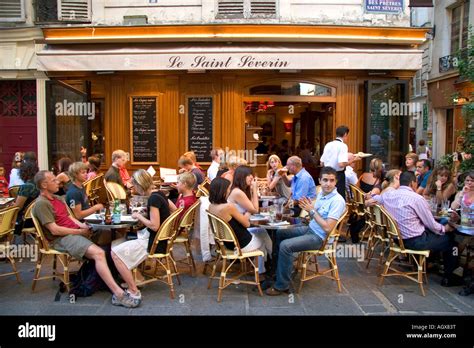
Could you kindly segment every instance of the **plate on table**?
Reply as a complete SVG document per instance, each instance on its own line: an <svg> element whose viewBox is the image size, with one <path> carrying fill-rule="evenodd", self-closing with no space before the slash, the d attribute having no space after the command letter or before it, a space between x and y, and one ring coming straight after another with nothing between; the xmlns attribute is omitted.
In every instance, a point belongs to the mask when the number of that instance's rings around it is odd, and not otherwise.
<svg viewBox="0 0 474 348"><path fill-rule="evenodd" d="M102 223L102 220L100 214L92 214L84 218L85 221L92 224L98 224Z"/></svg>
<svg viewBox="0 0 474 348"><path fill-rule="evenodd" d="M361 152L359 152L356 154L355 155L361 158L364 158L368 157L373 156L373 154Z"/></svg>
<svg viewBox="0 0 474 348"><path fill-rule="evenodd" d="M276 226L286 226L291 225L290 222L286 221L282 221L278 222L272 222L268 223L268 225L273 227Z"/></svg>
<svg viewBox="0 0 474 348"><path fill-rule="evenodd" d="M121 218L121 222L130 223L136 222L139 220L133 219L131 215L122 215Z"/></svg>
<svg viewBox="0 0 474 348"><path fill-rule="evenodd" d="M15 198L9 197L7 198L0 198L0 204L3 205L7 204L15 200Z"/></svg>
<svg viewBox="0 0 474 348"><path fill-rule="evenodd" d="M262 214L255 214L250 216L250 221L263 221L268 219L268 216L266 216Z"/></svg>
<svg viewBox="0 0 474 348"><path fill-rule="evenodd" d="M272 195L263 195L259 197L261 198L259 199L278 199L279 197L280 196Z"/></svg>

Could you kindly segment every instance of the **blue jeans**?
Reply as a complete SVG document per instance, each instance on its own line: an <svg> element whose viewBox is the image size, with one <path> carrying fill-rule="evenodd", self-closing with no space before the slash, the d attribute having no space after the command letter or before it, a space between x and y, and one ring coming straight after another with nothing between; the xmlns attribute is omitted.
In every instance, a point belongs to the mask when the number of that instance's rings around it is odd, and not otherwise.
<svg viewBox="0 0 474 348"><path fill-rule="evenodd" d="M307 250L316 250L320 248L323 242L323 240L310 229L309 226L303 226L292 229L278 230L276 236L276 247L278 251L277 260L276 281L273 287L278 290L285 290L289 289L290 282L293 269L294 253Z"/></svg>
<svg viewBox="0 0 474 348"><path fill-rule="evenodd" d="M417 237L403 240L405 248L416 250L429 250L432 252L442 252L445 275L445 277L451 276L458 263L458 256L454 254L453 249L456 245L453 240L454 236L451 232L451 234L439 235L434 233L429 230L425 230L423 234Z"/></svg>

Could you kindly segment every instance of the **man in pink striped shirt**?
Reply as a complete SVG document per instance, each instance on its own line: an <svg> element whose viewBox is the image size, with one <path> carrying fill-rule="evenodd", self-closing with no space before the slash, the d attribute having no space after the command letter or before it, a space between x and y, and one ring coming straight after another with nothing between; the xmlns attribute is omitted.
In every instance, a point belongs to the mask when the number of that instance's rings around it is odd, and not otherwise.
<svg viewBox="0 0 474 348"><path fill-rule="evenodd" d="M446 234L446 232L452 232L453 228L448 225L444 226L436 222L433 217L429 206L424 198L416 193L416 178L413 172L403 172L400 176L400 189L390 191L381 196L380 201L397 223L403 240L404 245L407 249L418 250L429 250L433 252L442 252L445 272L441 285L447 286L462 285L462 279L452 274L458 263L457 250L452 234Z"/></svg>

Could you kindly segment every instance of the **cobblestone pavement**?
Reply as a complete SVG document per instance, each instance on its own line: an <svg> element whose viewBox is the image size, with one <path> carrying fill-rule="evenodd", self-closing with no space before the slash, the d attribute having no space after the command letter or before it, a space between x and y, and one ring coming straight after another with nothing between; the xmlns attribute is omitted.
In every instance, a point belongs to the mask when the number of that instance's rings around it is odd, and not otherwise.
<svg viewBox="0 0 474 348"><path fill-rule="evenodd" d="M176 298L171 301L167 286L159 281L142 287L143 302L139 308L131 309L113 306L111 302L111 294L105 291L97 293L90 297L77 299L73 304L67 294L58 293L58 281L46 280L38 281L35 293L31 292L31 286L35 264L27 259L17 263L21 273L22 284L17 284L14 276L0 277L0 314L5 315L358 315L362 316L373 315L474 315L474 294L464 298L458 295L461 287L444 288L439 285L442 276L435 274L429 274L429 284L426 288L426 297L422 296L416 283L400 278L386 279L383 286L378 286L378 269L375 263L366 270L365 263L352 258L338 258L343 292L337 293L336 285L332 280L321 278L307 282L300 293L271 297L266 296L260 297L251 285L233 285L224 290L222 303L217 303L217 281L209 291L207 287L208 278L202 274L203 264L198 262L198 275L193 278L182 268L181 285L176 285ZM0 273L10 271L10 264L0 260ZM42 270L47 271L51 269L50 265L45 265ZM196 255L195 259L200 260L200 255Z"/></svg>

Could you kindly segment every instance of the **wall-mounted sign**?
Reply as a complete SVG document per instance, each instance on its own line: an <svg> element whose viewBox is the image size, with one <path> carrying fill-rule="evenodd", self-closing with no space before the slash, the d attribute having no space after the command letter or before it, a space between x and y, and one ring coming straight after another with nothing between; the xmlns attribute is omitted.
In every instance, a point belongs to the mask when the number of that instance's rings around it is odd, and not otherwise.
<svg viewBox="0 0 474 348"><path fill-rule="evenodd" d="M364 5L364 9L366 13L378 13L397 14L403 12L404 4L404 0L365 0Z"/></svg>
<svg viewBox="0 0 474 348"><path fill-rule="evenodd" d="M130 115L131 137L131 164L158 164L158 138L157 115L157 96L130 96Z"/></svg>
<svg viewBox="0 0 474 348"><path fill-rule="evenodd" d="M198 162L212 162L210 155L213 145L213 100L212 96L204 96L200 97L196 96L197 97L188 97L187 102L188 112L187 127L188 131L187 144L188 151L194 151Z"/></svg>

